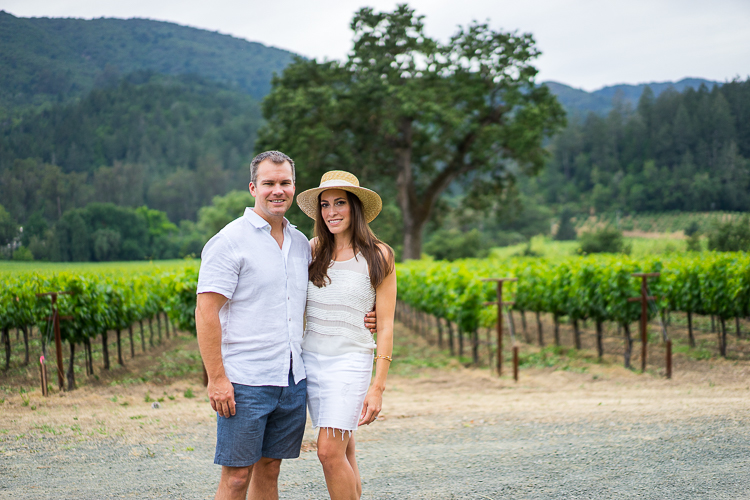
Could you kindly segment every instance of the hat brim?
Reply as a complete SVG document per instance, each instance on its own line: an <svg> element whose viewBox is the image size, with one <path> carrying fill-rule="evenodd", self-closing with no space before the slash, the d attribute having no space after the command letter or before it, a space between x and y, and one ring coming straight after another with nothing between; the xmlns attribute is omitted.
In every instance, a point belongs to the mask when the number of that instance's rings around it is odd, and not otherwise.
<svg viewBox="0 0 750 500"><path fill-rule="evenodd" d="M358 197L362 204L365 219L368 224L375 219L382 209L382 201L379 195L370 189L348 185L331 185L333 186L320 187L309 189L301 193L297 197L297 204L304 213L314 220L316 219L318 208L318 198L319 194L327 190L338 189L346 191L351 193Z"/></svg>

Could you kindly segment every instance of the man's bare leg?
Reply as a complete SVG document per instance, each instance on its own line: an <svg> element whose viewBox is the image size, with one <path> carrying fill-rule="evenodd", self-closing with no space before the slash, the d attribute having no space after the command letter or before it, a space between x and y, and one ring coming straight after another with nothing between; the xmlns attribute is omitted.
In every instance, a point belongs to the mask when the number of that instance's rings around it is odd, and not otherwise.
<svg viewBox="0 0 750 500"><path fill-rule="evenodd" d="M252 473L253 466L245 467L234 467L222 466L222 472L218 488L215 496L215 500L245 500Z"/></svg>
<svg viewBox="0 0 750 500"><path fill-rule="evenodd" d="M273 459L264 457L254 464L251 475L248 500L278 500L278 479L280 471L281 459Z"/></svg>

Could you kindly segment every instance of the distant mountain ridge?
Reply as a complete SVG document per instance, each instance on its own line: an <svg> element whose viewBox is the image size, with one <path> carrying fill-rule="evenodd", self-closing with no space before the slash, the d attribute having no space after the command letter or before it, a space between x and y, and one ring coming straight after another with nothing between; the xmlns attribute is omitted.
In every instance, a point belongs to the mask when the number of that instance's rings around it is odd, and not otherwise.
<svg viewBox="0 0 750 500"><path fill-rule="evenodd" d="M676 82L654 82L638 84L622 84L607 86L595 91L590 92L572 87L562 83L551 81L544 82L556 96L569 113L586 115L589 111L599 114L607 114L612 108L612 100L618 93L624 101L632 106L636 105L644 89L649 86L656 96L669 89L681 92L688 88L696 89L705 84L709 89L715 85L721 85L723 83L700 78L685 78Z"/></svg>
<svg viewBox="0 0 750 500"><path fill-rule="evenodd" d="M70 97L82 96L95 87L116 81L123 75L145 70L168 75L193 74L238 88L259 100L268 93L273 73L280 73L292 60L295 55L288 51L205 30L145 19L123 19L103 18L90 20L67 18L20 18L0 10L0 107L11 108L50 101L66 100Z"/></svg>

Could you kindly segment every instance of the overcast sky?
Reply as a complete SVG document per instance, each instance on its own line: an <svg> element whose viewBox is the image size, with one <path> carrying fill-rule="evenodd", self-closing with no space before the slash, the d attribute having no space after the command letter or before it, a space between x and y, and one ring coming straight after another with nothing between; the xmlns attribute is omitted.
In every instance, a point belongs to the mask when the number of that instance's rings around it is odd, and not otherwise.
<svg viewBox="0 0 750 500"><path fill-rule="evenodd" d="M698 77L721 81L750 76L750 0L626 0L614 1L592 0L413 0L407 3L426 16L426 33L445 42L459 25L465 25L473 20L488 21L495 30L532 32L543 54L536 62L540 70L539 81L553 80L588 90L619 83L638 83ZM350 22L354 12L365 5L380 10L392 10L398 2L379 0L348 0L326 1L300 0L98 0L0 0L0 8L19 17L144 18L167 21L215 31L289 50L311 58L343 59L351 48Z"/></svg>

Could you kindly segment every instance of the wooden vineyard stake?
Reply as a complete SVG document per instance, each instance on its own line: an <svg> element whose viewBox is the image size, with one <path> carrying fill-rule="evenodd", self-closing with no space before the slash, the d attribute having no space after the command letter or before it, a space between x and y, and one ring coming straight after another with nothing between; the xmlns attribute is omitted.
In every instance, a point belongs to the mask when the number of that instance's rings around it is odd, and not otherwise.
<svg viewBox="0 0 750 500"><path fill-rule="evenodd" d="M40 368L41 380L42 394L44 397L48 396L48 389L47 370L44 356L40 356Z"/></svg>
<svg viewBox="0 0 750 500"><path fill-rule="evenodd" d="M58 383L60 391L64 390L64 371L62 353L62 346L60 328L60 319L72 319L72 317L67 317L61 318L58 313L57 304L58 295L68 295L72 292L49 292L45 293L35 294L38 296L51 296L52 310L52 316L47 318L48 321L52 319L55 338L56 353L57 367Z"/></svg>
<svg viewBox="0 0 750 500"><path fill-rule="evenodd" d="M648 310L648 300L655 300L656 296L648 296L647 279L650 277L657 277L661 274L657 272L655 273L635 273L630 276L641 278L641 296L628 299L629 302L641 302L641 309L640 328L642 348L641 363L641 371L645 372L647 364L647 345L648 341L647 334Z"/></svg>
<svg viewBox="0 0 750 500"><path fill-rule="evenodd" d="M498 316L497 323L497 358L496 367L498 376L502 375L502 355L503 351L502 347L503 327L503 306L515 304L512 302L502 302L502 291L503 283L507 281L510 282L517 281L518 278L509 278L485 278L481 281L489 281L497 283L497 301L484 303L485 306L493 305L497 305ZM517 368L514 370L515 378L517 381Z"/></svg>

